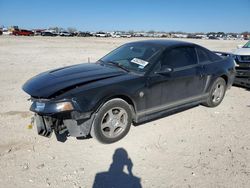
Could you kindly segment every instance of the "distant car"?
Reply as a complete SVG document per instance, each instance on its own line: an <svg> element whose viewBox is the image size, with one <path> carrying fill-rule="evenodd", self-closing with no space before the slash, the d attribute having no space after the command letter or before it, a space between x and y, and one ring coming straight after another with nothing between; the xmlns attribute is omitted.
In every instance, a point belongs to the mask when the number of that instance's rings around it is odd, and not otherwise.
<svg viewBox="0 0 250 188"><path fill-rule="evenodd" d="M15 30L11 33L14 35L19 36L34 36L34 32L29 30L17 29L19 30Z"/></svg>
<svg viewBox="0 0 250 188"><path fill-rule="evenodd" d="M80 32L76 35L79 37L89 37L94 36L89 32Z"/></svg>
<svg viewBox="0 0 250 188"><path fill-rule="evenodd" d="M111 34L111 37L115 38L119 38L123 37L124 38L130 38L133 36L129 33L123 32L115 32Z"/></svg>
<svg viewBox="0 0 250 188"><path fill-rule="evenodd" d="M113 32L112 34L111 32L111 37L114 38L121 38L121 32Z"/></svg>
<svg viewBox="0 0 250 188"><path fill-rule="evenodd" d="M94 34L96 35L94 36L99 37L109 37L109 34L104 32L98 32Z"/></svg>
<svg viewBox="0 0 250 188"><path fill-rule="evenodd" d="M44 33L45 29L36 29L34 30L33 31L35 36L38 36L42 34L43 31Z"/></svg>
<svg viewBox="0 0 250 188"><path fill-rule="evenodd" d="M5 35L12 35L12 32L6 28L2 28L2 34Z"/></svg>
<svg viewBox="0 0 250 188"><path fill-rule="evenodd" d="M27 81L23 86L23 90L28 93L31 97L32 104L30 110L35 113L35 119L39 135L49 137L54 130L58 140L65 141L68 136L80 138L87 138L91 135L103 143L113 143L123 138L128 132L132 123L137 124L197 105L201 103L209 107L217 107L222 101L226 91L232 85L235 73L235 66L233 58L229 57L222 58L209 50L195 44L180 41L162 40L150 40L129 43L117 48L96 62L70 66L49 71L40 74Z"/></svg>
<svg viewBox="0 0 250 188"><path fill-rule="evenodd" d="M217 40L219 40L219 38L214 36L209 36L208 39Z"/></svg>
<svg viewBox="0 0 250 188"><path fill-rule="evenodd" d="M52 32L47 31L43 31L42 33L41 31L41 36L57 36L57 34Z"/></svg>
<svg viewBox="0 0 250 188"><path fill-rule="evenodd" d="M60 36L71 37L75 35L66 31L62 31L64 32L60 32L59 34Z"/></svg>
<svg viewBox="0 0 250 188"><path fill-rule="evenodd" d="M249 41L243 46L239 46L233 53L237 66L236 65L237 74L236 72L236 77L234 83L234 84L244 86L248 88L250 88L250 41Z"/></svg>
<svg viewBox="0 0 250 188"><path fill-rule="evenodd" d="M120 36L124 38L131 38L133 36L131 34L127 33L121 33Z"/></svg>
<svg viewBox="0 0 250 188"><path fill-rule="evenodd" d="M187 37L187 38L196 39L203 39L201 38L203 37L199 36L193 34L189 34Z"/></svg>

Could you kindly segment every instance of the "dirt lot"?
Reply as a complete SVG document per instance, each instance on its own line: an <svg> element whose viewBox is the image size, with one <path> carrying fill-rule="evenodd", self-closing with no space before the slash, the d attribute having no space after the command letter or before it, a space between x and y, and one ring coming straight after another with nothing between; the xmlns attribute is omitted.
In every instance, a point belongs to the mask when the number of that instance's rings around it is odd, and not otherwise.
<svg viewBox="0 0 250 188"><path fill-rule="evenodd" d="M66 143L58 143L53 135L50 139L38 136L35 129L26 129L32 115L28 110L30 103L27 96L21 89L22 84L31 77L43 71L58 67L86 62L89 57L91 61L96 60L112 49L126 42L139 39L134 38L128 39L122 39L39 37L12 37L0 36L0 82L1 86L0 107L0 187L86 187L91 187L97 173L104 172L112 177L114 181L137 181L135 177L140 178L141 187L212 187L250 187L250 91L243 88L233 87L228 91L222 104L216 108L208 108L199 106L183 112L132 128L127 136L119 142L111 145L102 145L93 139L83 140L77 140L70 137ZM243 41L191 40L213 50L231 51L239 44L243 44ZM116 153L112 167L113 171L109 169L112 162L114 153ZM129 166L134 174L127 175ZM132 163L125 156L126 151ZM126 174L121 173L123 166Z"/></svg>

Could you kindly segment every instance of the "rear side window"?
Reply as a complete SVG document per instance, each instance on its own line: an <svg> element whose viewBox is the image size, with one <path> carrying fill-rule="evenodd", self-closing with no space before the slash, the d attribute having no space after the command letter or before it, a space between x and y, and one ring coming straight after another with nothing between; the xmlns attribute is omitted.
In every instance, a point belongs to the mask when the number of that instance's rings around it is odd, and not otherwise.
<svg viewBox="0 0 250 188"><path fill-rule="evenodd" d="M210 59L212 60L210 61L217 61L222 59L220 56L212 52L208 51Z"/></svg>
<svg viewBox="0 0 250 188"><path fill-rule="evenodd" d="M166 52L163 57L162 64L162 68L165 67L178 68L187 66L192 65L197 63L197 58L196 53L194 48L190 47L179 47L181 48L176 48Z"/></svg>
<svg viewBox="0 0 250 188"><path fill-rule="evenodd" d="M196 48L198 57L199 58L199 62L201 63L209 61L216 61L221 59L219 56L207 50L200 48Z"/></svg>
<svg viewBox="0 0 250 188"><path fill-rule="evenodd" d="M202 62L210 61L210 59L207 53L205 53L207 52L199 48L197 48L197 53L199 60L199 62L203 63Z"/></svg>

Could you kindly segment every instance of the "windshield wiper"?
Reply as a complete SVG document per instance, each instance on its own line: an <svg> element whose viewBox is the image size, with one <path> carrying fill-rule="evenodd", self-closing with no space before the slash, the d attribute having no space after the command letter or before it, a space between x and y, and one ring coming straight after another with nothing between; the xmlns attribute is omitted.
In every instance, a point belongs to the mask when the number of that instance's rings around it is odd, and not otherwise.
<svg viewBox="0 0 250 188"><path fill-rule="evenodd" d="M129 70L120 64L112 61L108 61L107 64L111 64L116 66L117 67L126 71L127 72L131 72Z"/></svg>

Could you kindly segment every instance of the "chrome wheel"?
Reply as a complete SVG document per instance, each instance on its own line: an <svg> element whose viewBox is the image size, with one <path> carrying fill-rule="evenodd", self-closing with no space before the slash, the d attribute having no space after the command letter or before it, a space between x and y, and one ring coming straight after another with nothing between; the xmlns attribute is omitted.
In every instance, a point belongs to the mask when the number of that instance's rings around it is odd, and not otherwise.
<svg viewBox="0 0 250 188"><path fill-rule="evenodd" d="M212 94L212 101L215 103L217 103L221 101L224 95L225 89L225 88L224 84L223 84L219 82L216 84L216 85Z"/></svg>
<svg viewBox="0 0 250 188"><path fill-rule="evenodd" d="M101 121L101 130L103 134L104 135L109 138L115 138L122 134L126 128L126 127L128 123L128 115L126 111L123 108L119 107L115 107L113 108L112 108L105 113Z"/></svg>

